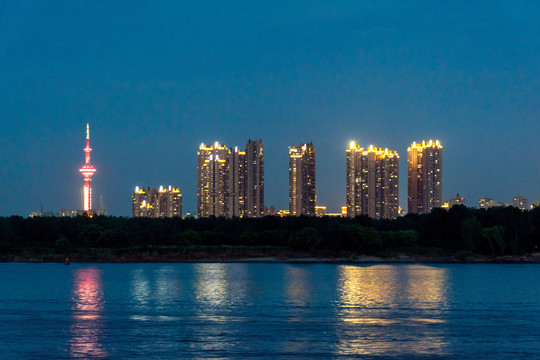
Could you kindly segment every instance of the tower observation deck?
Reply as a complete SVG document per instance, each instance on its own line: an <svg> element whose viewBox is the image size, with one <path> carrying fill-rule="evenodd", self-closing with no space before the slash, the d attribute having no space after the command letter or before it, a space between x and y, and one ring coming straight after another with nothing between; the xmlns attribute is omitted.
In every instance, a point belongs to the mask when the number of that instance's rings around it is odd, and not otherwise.
<svg viewBox="0 0 540 360"><path fill-rule="evenodd" d="M88 214L92 206L91 199L92 197L90 184L92 175L96 172L96 169L91 165L90 160L90 152L93 150L90 148L89 125L87 123L86 147L83 149L86 153L85 158L85 164L79 169L80 173L84 176L83 201L83 210Z"/></svg>

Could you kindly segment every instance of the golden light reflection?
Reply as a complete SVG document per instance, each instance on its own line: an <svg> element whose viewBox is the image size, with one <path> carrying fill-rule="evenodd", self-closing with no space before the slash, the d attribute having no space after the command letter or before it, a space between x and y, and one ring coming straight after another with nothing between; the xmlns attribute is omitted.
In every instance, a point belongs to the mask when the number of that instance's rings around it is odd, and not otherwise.
<svg viewBox="0 0 540 360"><path fill-rule="evenodd" d="M305 268L299 267L289 266L286 270L285 276L287 285L286 290L287 300L291 303L297 306L305 306L310 298L313 291L310 279L308 277L310 272L308 272Z"/></svg>
<svg viewBox="0 0 540 360"><path fill-rule="evenodd" d="M70 343L70 353L71 357L107 357L108 353L101 343L104 337L103 329L102 314L104 306L102 281L101 279L102 273L98 269L92 268L78 269L74 272L74 283L72 297L73 323L70 328L72 337Z"/></svg>
<svg viewBox="0 0 540 360"><path fill-rule="evenodd" d="M440 309L447 307L447 302L446 285L448 281L447 269L418 265L416 265L407 267L404 269L407 275L408 285L406 289L409 302L415 304L416 308L431 309L435 308Z"/></svg>
<svg viewBox="0 0 540 360"><path fill-rule="evenodd" d="M445 322L441 310L447 306L447 295L444 289L447 281L447 269L416 265L397 266L391 265L365 266L340 266L338 270L338 315L343 322L338 328L340 341L335 349L340 355L401 356L440 354L449 351L443 328Z"/></svg>

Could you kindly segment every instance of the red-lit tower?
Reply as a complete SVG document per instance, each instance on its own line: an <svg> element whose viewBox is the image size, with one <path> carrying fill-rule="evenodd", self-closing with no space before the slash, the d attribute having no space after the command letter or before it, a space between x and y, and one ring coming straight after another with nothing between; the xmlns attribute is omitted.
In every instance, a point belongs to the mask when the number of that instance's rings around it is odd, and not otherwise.
<svg viewBox="0 0 540 360"><path fill-rule="evenodd" d="M91 176L97 171L90 163L90 153L92 150L89 144L89 124L87 124L86 148L84 148L86 155L86 162L79 170L84 177L83 203L83 209L87 214L92 207L91 200L91 186L90 188Z"/></svg>

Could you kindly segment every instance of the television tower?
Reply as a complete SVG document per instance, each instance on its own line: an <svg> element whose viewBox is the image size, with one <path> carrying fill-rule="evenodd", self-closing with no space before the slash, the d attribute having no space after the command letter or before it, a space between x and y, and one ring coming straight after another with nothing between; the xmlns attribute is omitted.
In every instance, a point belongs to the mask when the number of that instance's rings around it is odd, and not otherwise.
<svg viewBox="0 0 540 360"><path fill-rule="evenodd" d="M86 155L86 162L79 170L84 177L83 203L83 209L87 214L92 207L91 200L91 186L90 188L91 176L97 171L90 163L90 153L92 150L89 144L89 124L87 124L86 146L83 150L85 151Z"/></svg>

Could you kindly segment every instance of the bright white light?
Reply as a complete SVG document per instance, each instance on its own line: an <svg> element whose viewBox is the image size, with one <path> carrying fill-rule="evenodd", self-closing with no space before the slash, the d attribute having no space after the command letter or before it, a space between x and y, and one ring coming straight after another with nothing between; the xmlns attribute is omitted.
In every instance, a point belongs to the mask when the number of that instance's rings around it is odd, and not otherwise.
<svg viewBox="0 0 540 360"><path fill-rule="evenodd" d="M83 209L85 211L89 211L90 206L89 205L89 188L85 186L84 189Z"/></svg>

